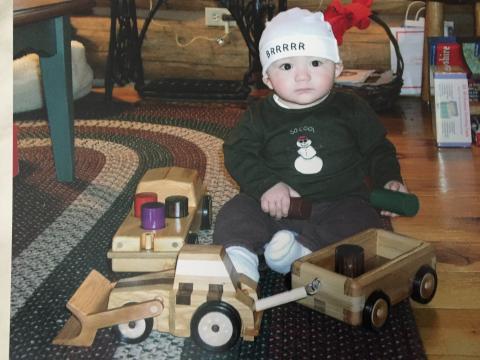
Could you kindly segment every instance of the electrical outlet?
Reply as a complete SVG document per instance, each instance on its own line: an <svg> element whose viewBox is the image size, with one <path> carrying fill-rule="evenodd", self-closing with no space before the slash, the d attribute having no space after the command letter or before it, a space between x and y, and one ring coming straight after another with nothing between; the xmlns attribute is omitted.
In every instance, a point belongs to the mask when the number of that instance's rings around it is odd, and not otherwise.
<svg viewBox="0 0 480 360"><path fill-rule="evenodd" d="M226 21L222 20L222 16L225 15L231 15L228 9L224 8L216 8L206 7L205 10L205 25L208 26L215 26L224 27L226 22L230 26L236 26L236 22L232 20L233 21Z"/></svg>

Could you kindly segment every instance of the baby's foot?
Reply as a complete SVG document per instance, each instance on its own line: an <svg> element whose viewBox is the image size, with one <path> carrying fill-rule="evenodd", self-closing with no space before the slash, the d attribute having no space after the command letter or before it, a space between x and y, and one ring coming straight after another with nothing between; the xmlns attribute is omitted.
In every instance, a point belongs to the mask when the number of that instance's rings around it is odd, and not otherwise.
<svg viewBox="0 0 480 360"><path fill-rule="evenodd" d="M292 264L297 259L312 252L296 240L297 234L291 231L285 230L281 230L274 234L270 242L266 245L264 254L267 265L273 270L280 273L285 274L289 272Z"/></svg>

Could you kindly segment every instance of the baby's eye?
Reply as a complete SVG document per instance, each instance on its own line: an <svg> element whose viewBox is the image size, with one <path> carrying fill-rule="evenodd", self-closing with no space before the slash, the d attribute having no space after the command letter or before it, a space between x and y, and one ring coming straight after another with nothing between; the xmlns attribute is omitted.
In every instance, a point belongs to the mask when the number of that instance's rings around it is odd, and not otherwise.
<svg viewBox="0 0 480 360"><path fill-rule="evenodd" d="M284 63L286 64L283 64L279 67L283 70L290 70L292 67L292 65L288 63Z"/></svg>
<svg viewBox="0 0 480 360"><path fill-rule="evenodd" d="M312 62L312 66L315 67L317 67L321 65L323 63L319 60L313 60Z"/></svg>

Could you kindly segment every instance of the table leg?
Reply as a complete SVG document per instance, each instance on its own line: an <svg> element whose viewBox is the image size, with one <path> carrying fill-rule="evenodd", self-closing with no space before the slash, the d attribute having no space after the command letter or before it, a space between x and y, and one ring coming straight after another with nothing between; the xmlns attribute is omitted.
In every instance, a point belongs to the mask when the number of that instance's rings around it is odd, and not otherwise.
<svg viewBox="0 0 480 360"><path fill-rule="evenodd" d="M113 74L114 70L113 70L115 54L116 36L116 22L118 10L118 0L111 0L110 15L111 19L110 26L110 32L109 47L106 66L105 75L105 99L109 101L112 100L112 96L114 83Z"/></svg>
<svg viewBox="0 0 480 360"><path fill-rule="evenodd" d="M479 37L480 35L480 3L478 0L475 4L475 36Z"/></svg>
<svg viewBox="0 0 480 360"><path fill-rule="evenodd" d="M50 20L54 23L54 35L56 42L56 53L52 56L40 56L40 62L45 100L47 111L54 158L57 178L60 181L69 182L74 180L74 133L73 110L73 101L72 88L70 28L68 17L58 17Z"/></svg>
<svg viewBox="0 0 480 360"><path fill-rule="evenodd" d="M265 26L264 22L266 17L269 21L273 17L275 7L274 2L262 0L220 0L221 5L227 8L233 16L249 50L249 68L245 74L243 84L247 86L252 83L261 88L265 87L262 80L262 67L260 62L259 51L258 47L260 38ZM284 11L287 7L287 0L278 0L278 11Z"/></svg>
<svg viewBox="0 0 480 360"><path fill-rule="evenodd" d="M136 6L135 0L111 0L110 27L110 33L109 46L105 76L105 99L108 101L112 100L112 94L115 83L121 86L133 81L137 90L142 89L144 85L143 65L141 55L141 41L139 37L137 25ZM149 17L145 20L144 27L148 25L156 10L163 4L163 0L158 0L153 10L150 11Z"/></svg>

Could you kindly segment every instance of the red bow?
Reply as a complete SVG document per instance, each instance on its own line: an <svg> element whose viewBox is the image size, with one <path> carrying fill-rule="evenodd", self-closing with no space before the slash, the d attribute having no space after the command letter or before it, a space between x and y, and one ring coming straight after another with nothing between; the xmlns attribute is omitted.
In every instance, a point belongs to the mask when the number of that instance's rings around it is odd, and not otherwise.
<svg viewBox="0 0 480 360"><path fill-rule="evenodd" d="M373 0L352 0L352 3L344 6L339 0L333 0L324 12L324 19L329 22L332 27L332 30L339 46L343 41L343 34L353 26L355 26L360 29L365 29L370 25L370 21L369 17L371 13L370 7Z"/></svg>

